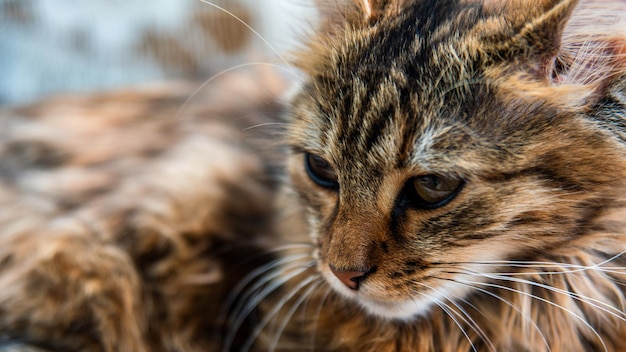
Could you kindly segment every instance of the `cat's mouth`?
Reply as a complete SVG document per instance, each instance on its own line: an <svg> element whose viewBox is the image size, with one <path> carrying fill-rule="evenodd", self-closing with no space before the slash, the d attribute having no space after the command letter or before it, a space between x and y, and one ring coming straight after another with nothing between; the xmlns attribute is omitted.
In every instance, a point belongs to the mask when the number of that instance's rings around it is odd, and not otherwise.
<svg viewBox="0 0 626 352"><path fill-rule="evenodd" d="M467 295L469 290L467 286L454 284L452 279L437 284L430 282L426 284L421 282L407 290L394 290L372 278L365 279L357 289L350 288L333 274L327 265L320 264L319 269L325 279L336 292L360 306L366 312L374 316L387 319L405 321L427 314L437 307L445 306Z"/></svg>
<svg viewBox="0 0 626 352"><path fill-rule="evenodd" d="M438 294L434 293L418 293L414 296L410 295L395 295L376 284L371 282L364 281L361 285L358 290L349 288L334 275L332 274L327 265L321 271L325 279L336 292L357 304L369 314L387 319L400 320L408 320L420 315L427 314L440 298Z"/></svg>

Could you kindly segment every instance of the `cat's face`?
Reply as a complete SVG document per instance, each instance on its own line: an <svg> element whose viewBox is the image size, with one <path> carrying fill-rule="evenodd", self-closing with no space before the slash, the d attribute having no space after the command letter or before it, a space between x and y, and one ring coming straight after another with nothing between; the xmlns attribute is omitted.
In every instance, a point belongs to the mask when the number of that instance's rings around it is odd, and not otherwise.
<svg viewBox="0 0 626 352"><path fill-rule="evenodd" d="M578 237L606 205L615 181L621 152L582 118L583 105L573 103L580 92L554 86L554 77L568 72L543 72L543 61L554 56L559 47L552 47L575 3L571 1L545 1L530 13L504 19L504 9L457 1L406 1L402 3L361 1L353 5L347 3L346 11L325 23L327 32L312 41L300 64L310 76L293 102L289 141L293 151L288 165L292 183L306 209L320 273L336 291L356 301L369 312L382 317L406 319L423 313L440 301L465 297L489 279L488 274L500 270L497 261L528 259ZM519 33L543 14L549 14L522 38L527 42L520 43Z"/></svg>

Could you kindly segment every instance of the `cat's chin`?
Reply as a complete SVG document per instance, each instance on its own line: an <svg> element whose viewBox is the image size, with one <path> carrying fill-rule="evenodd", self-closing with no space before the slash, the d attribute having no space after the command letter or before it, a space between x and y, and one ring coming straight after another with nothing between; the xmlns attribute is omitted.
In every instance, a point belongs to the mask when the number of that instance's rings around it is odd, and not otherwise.
<svg viewBox="0 0 626 352"><path fill-rule="evenodd" d="M366 312L377 317L393 320L409 321L426 314L431 311L433 304L432 300L421 298L423 299L416 299L403 302L386 302L370 300L361 298L357 298L356 301Z"/></svg>
<svg viewBox="0 0 626 352"><path fill-rule="evenodd" d="M424 315L431 311L437 298L431 298L431 296L424 296L420 298L415 297L404 301L391 301L384 299L385 295L380 300L375 298L368 293L366 289L357 291L349 289L339 282L336 278L325 275L327 280L334 290L336 292L353 302L358 304L366 313L380 318L392 320L408 321Z"/></svg>
<svg viewBox="0 0 626 352"><path fill-rule="evenodd" d="M343 296L362 307L365 312L369 314L380 318L394 320L408 321L427 314L433 307L434 303L433 299L425 298L416 298L405 301L397 301L393 302L373 299L357 291L353 291L343 287L339 287L331 284L335 290Z"/></svg>

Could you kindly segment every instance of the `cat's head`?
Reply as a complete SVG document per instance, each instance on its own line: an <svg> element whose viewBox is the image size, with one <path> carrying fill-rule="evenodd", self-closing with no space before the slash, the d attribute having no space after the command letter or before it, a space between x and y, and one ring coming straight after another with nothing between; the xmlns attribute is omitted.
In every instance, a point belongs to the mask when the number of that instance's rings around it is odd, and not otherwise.
<svg viewBox="0 0 626 352"><path fill-rule="evenodd" d="M288 140L292 150L288 167L292 183L306 211L317 250L318 269L336 291L353 299L374 315L402 319L426 312L438 299L463 297L472 291L472 282L488 280L482 274L498 270L486 262L532 259L590 235L597 218L622 202L626 163L622 131L609 120L618 107L606 105L610 96L624 91L617 77L625 68L623 36L605 32L585 33L585 26L612 6L624 8L617 0L593 7L572 0L512 1L430 0L383 1L373 0L345 0L337 2L318 1L324 18L319 31L296 61L308 77L293 100Z"/></svg>

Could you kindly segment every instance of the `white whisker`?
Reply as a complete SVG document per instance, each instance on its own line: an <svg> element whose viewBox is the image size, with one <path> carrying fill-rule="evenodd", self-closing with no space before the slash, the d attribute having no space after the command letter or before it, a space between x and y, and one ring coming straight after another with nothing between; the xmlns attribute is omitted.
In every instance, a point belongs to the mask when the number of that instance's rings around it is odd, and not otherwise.
<svg viewBox="0 0 626 352"><path fill-rule="evenodd" d="M247 289L245 293L238 297L239 304L234 308L231 314L238 315L248 304L250 298L260 291L263 292L269 288L275 289L275 284L281 281L275 282L269 286L264 286L278 278L282 280L284 274L284 278L283 282L287 282L291 278L296 276L300 273L306 271L307 268L300 263L289 263L289 264L274 270L269 274L264 276L254 284L251 288ZM286 271L290 274L285 275ZM259 301L253 300L254 303ZM255 299L259 299L257 295ZM256 304L252 305L256 307Z"/></svg>
<svg viewBox="0 0 626 352"><path fill-rule="evenodd" d="M461 332L465 337L470 344L471 347L474 352L478 352L473 342L463 327L460 323L451 312L449 309L450 309L446 304L439 300L435 298L428 295L422 294L424 295L430 299L432 299L435 304L450 317L457 326Z"/></svg>
<svg viewBox="0 0 626 352"><path fill-rule="evenodd" d="M451 263L441 263L444 264L464 264L498 266L525 268L543 268L547 267L562 268L572 268L572 270L565 271L549 272L542 271L538 274L556 274L580 272L590 270L597 270L619 274L626 274L625 272L619 270L626 270L626 267L621 266L617 267L604 268L603 266L618 259L620 257L626 254L626 250L619 253L599 263L588 266L576 264L556 262L534 261L510 261L506 260L486 261L459 262ZM525 271L524 275L529 274ZM516 275L520 273L512 273Z"/></svg>
<svg viewBox="0 0 626 352"><path fill-rule="evenodd" d="M297 309L301 306L304 301L312 295L315 290L319 289L323 282L319 276L315 279L318 279L318 282L314 283L297 301L292 304L292 306L282 319L282 322L274 333L275 337L267 350L274 352L278 346L281 335Z"/></svg>
<svg viewBox="0 0 626 352"><path fill-rule="evenodd" d="M241 130L244 131L246 131L254 129L260 127L271 126L275 125L284 126L288 126L290 125L286 123L274 122L268 122L266 123L262 123L248 127L247 127Z"/></svg>
<svg viewBox="0 0 626 352"><path fill-rule="evenodd" d="M275 304L273 309L268 312L264 314L264 318L260 323L256 325L252 333L248 337L240 349L240 351L248 351L261 332L283 307L286 303L290 300L302 289L318 278L317 276L310 276L302 281L286 294L282 295L280 300Z"/></svg>
<svg viewBox="0 0 626 352"><path fill-rule="evenodd" d="M224 304L225 314L228 312L235 301L242 298L239 294L243 291L244 287L251 283L253 280L275 268L290 262L296 262L290 264L293 266L299 265L296 261L307 257L307 255L302 255L294 256L296 255L288 257L276 259L252 271L245 276L230 293ZM274 277L267 275L270 277L265 277L264 280L259 280L254 287L249 290L253 291ZM279 274L279 272L275 272L275 274Z"/></svg>
<svg viewBox="0 0 626 352"><path fill-rule="evenodd" d="M237 332L251 312L268 296L279 288L291 279L305 272L306 268L305 269L297 270L284 277L281 276L281 280L275 282L261 290L252 300L248 300L244 302L240 310L235 315L235 321L228 327L231 329L225 340L224 351L229 351Z"/></svg>
<svg viewBox="0 0 626 352"><path fill-rule="evenodd" d="M460 306L442 292L426 284L415 281L411 281L414 283L427 288L430 290L435 292L440 295L457 308L459 312L457 312L444 302L440 302L443 304L454 312L485 342L492 351L496 351L496 349L486 333L484 332L467 311Z"/></svg>
<svg viewBox="0 0 626 352"><path fill-rule="evenodd" d="M600 335L595 328L588 323L585 318L565 307L549 300L530 293L519 290L509 287L492 283L481 282L473 281L468 281L457 279L458 282L463 282L470 285L481 285L509 291L517 293L537 300L548 304L560 309L569 314L583 323L597 338L602 345L605 352L608 352L608 348Z"/></svg>
<svg viewBox="0 0 626 352"><path fill-rule="evenodd" d="M246 293L237 298L239 304L232 310L231 314L235 319L234 323L228 325L230 330L225 339L225 350L227 351L232 343L238 330L241 326L245 319L260 302L285 283L308 270L309 268L298 262L292 262L283 267L273 270L271 274L265 276L260 280L251 288L245 291ZM275 278L280 278L280 280L271 283ZM270 285L263 287L269 281ZM280 263L287 261L283 259ZM275 264L275 267L281 264ZM286 259L294 259L289 257ZM267 270L262 271L267 273ZM252 297L255 293L256 295Z"/></svg>
<svg viewBox="0 0 626 352"><path fill-rule="evenodd" d="M458 284L466 286L488 295L500 301L509 306L516 311L527 321L531 323L543 341L548 351L549 352L551 351L549 344L543 333L535 321L524 311L523 311L512 303L496 294L476 286L450 279L437 278L443 280L449 281Z"/></svg>
<svg viewBox="0 0 626 352"><path fill-rule="evenodd" d="M274 67L280 69L285 70L285 67L277 64L262 62L253 62L249 63L245 63L234 66L223 70L217 73L208 79L192 92L189 96L177 111L175 115L176 120L180 118L182 113L193 99L210 83L221 76L233 71L243 68L247 67L264 65ZM292 72L290 69L289 71L291 74Z"/></svg>
<svg viewBox="0 0 626 352"><path fill-rule="evenodd" d="M495 280L507 281L525 284L542 288L554 292L571 297L581 302L589 305L615 317L616 318L626 322L626 314L618 309L602 301L573 292L548 285L525 279L518 278L499 275L497 274L473 273L473 275L487 278Z"/></svg>
<svg viewBox="0 0 626 352"><path fill-rule="evenodd" d="M207 0L198 0L201 2L208 5L213 7L225 13L242 24L251 32L261 40L270 50L276 54L279 59L288 67L293 74L297 76L297 74L293 68L285 58L281 55L279 51L272 46L260 33L253 28L247 23L239 17L226 9L222 7Z"/></svg>
<svg viewBox="0 0 626 352"><path fill-rule="evenodd" d="M317 328L319 324L319 318L321 314L322 309L327 299L332 292L332 288L330 286L326 286L326 292L323 297L319 302L318 306L316 310L315 319L315 321L313 325L313 329L311 335L310 351L315 351L315 344L316 338Z"/></svg>

